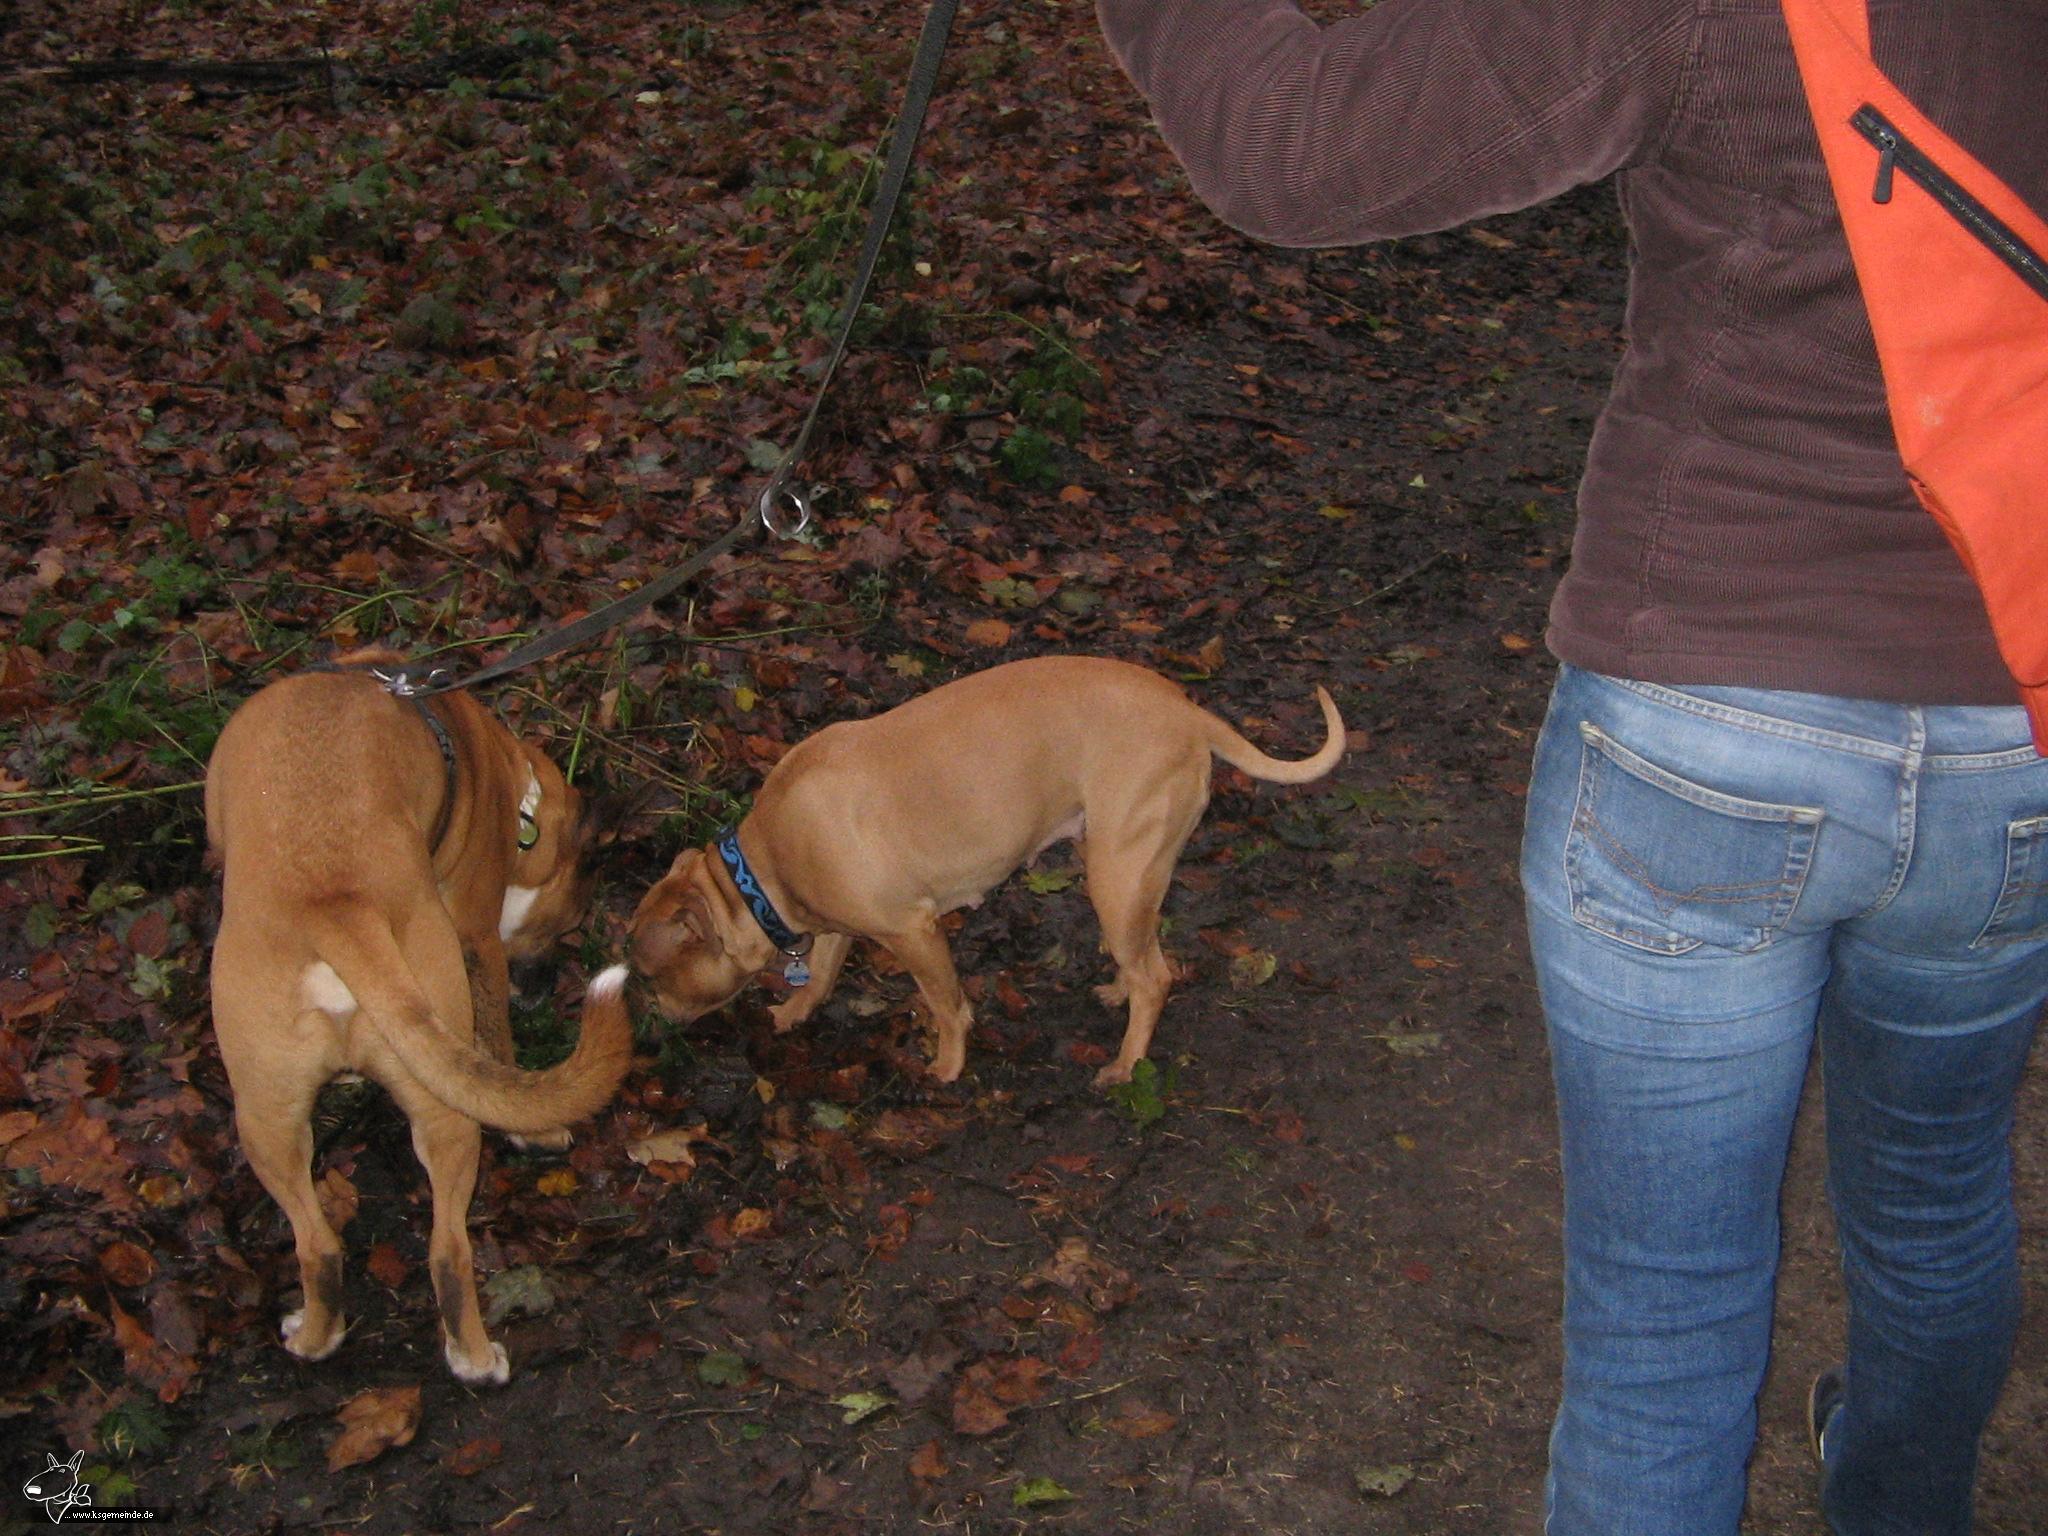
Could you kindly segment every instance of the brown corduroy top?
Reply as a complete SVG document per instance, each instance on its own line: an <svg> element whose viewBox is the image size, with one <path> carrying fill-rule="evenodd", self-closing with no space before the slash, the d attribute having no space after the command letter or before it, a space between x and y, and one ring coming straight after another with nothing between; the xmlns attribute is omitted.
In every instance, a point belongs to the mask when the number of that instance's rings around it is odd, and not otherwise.
<svg viewBox="0 0 2048 1536"><path fill-rule="evenodd" d="M2013 702L1977 592L1937 526L1909 492L1889 423L1874 347L1777 0L1393 0L1324 28L1283 0L1097 0L1101 26L1203 200L1235 228L1285 246L1333 246L1446 228L1615 174L1633 248L1626 349L1589 448L1571 564L1551 607L1550 649L1575 665L1645 681L1781 688L1924 704ZM1916 103L2035 209L2048 213L2048 0L1871 0L1876 60ZM2043 515L2048 517L2048 445L2043 445Z"/></svg>

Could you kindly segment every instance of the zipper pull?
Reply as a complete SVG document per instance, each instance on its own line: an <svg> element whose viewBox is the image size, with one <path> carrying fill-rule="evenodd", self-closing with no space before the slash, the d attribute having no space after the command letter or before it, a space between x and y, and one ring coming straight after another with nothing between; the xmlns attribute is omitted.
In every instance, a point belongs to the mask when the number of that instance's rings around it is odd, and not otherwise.
<svg viewBox="0 0 2048 1536"><path fill-rule="evenodd" d="M1880 154L1873 191L1873 201L1880 206L1891 202L1896 153L1899 141L1894 134L1881 130L1874 135L1875 141L1880 149Z"/></svg>

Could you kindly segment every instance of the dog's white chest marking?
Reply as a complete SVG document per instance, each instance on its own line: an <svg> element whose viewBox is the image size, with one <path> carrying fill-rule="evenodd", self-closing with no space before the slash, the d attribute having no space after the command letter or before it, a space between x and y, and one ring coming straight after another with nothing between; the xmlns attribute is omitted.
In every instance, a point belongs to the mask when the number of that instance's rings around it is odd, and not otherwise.
<svg viewBox="0 0 2048 1536"><path fill-rule="evenodd" d="M346 1022L357 1010L359 1004L351 991L329 964L323 961L309 966L303 974L300 983L300 998L303 1007L325 1011L338 1022Z"/></svg>
<svg viewBox="0 0 2048 1536"><path fill-rule="evenodd" d="M538 887L511 886L507 889L504 899L499 930L501 941L510 941L522 928L540 892Z"/></svg>

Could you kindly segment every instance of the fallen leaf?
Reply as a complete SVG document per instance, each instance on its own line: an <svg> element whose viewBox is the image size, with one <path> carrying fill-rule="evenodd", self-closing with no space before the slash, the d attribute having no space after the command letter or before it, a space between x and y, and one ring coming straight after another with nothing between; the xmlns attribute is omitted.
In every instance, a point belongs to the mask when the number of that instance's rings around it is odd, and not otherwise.
<svg viewBox="0 0 2048 1536"><path fill-rule="evenodd" d="M385 1242L374 1245L366 1258L365 1268L377 1283L389 1289L396 1290L404 1283L410 1273L410 1266L392 1243Z"/></svg>
<svg viewBox="0 0 2048 1536"><path fill-rule="evenodd" d="M862 1391L842 1395L831 1399L833 1405L846 1410L842 1416L842 1424L855 1425L893 1405L893 1400L881 1394L868 1391Z"/></svg>
<svg viewBox="0 0 2048 1536"><path fill-rule="evenodd" d="M952 1425L957 1433L972 1437L986 1436L1007 1427L1009 1420L1008 1410L977 1383L964 1380L956 1385L952 1401Z"/></svg>
<svg viewBox="0 0 2048 1536"><path fill-rule="evenodd" d="M736 1386L744 1383L750 1373L746 1361L738 1354L731 1351L719 1350L706 1353L699 1361L696 1370L699 1381L709 1386Z"/></svg>
<svg viewBox="0 0 2048 1536"><path fill-rule="evenodd" d="M618 1353L630 1363L643 1363L661 1353L662 1339L658 1333L650 1329L630 1332L620 1336Z"/></svg>
<svg viewBox="0 0 2048 1536"><path fill-rule="evenodd" d="M1272 978L1277 969L1277 957L1271 951L1252 950L1234 957L1229 967L1231 983L1236 988L1247 989L1263 985Z"/></svg>
<svg viewBox="0 0 2048 1536"><path fill-rule="evenodd" d="M122 1350L125 1370L129 1376L154 1390L161 1401L171 1403L179 1398L197 1370L197 1362L162 1343L110 1297L108 1311L116 1342Z"/></svg>
<svg viewBox="0 0 2048 1536"><path fill-rule="evenodd" d="M522 1265L502 1271L491 1278L483 1288L484 1316L488 1325L495 1326L510 1316L541 1316L556 1307L558 1299L555 1289L538 1265Z"/></svg>
<svg viewBox="0 0 2048 1536"><path fill-rule="evenodd" d="M101 1252L99 1261L102 1271L112 1283L131 1289L145 1284L155 1272L155 1262L149 1253L134 1243L123 1240L110 1244Z"/></svg>
<svg viewBox="0 0 2048 1536"><path fill-rule="evenodd" d="M321 1208L329 1223L338 1234L354 1220L359 1204L359 1195L351 1181L339 1169L329 1169L316 1184L316 1195Z"/></svg>
<svg viewBox="0 0 2048 1536"><path fill-rule="evenodd" d="M1354 1482L1360 1493L1383 1497L1392 1497L1407 1487L1416 1478L1413 1466L1406 1464L1391 1464L1382 1466L1354 1469Z"/></svg>
<svg viewBox="0 0 2048 1536"><path fill-rule="evenodd" d="M328 1449L327 1468L332 1472L374 1461L387 1451L410 1443L417 1433L421 1418L421 1389L417 1386L368 1389L345 1402L335 1415L344 1430Z"/></svg>
<svg viewBox="0 0 2048 1536"><path fill-rule="evenodd" d="M908 1467L909 1475L922 1482L933 1482L945 1477L950 1469L946 1462L938 1440L934 1438L925 1442L911 1458Z"/></svg>
<svg viewBox="0 0 2048 1536"><path fill-rule="evenodd" d="M970 643L987 648L999 648L1007 644L1012 634L1012 627L1001 619L985 618L970 624L965 631L965 638Z"/></svg>
<svg viewBox="0 0 2048 1536"><path fill-rule="evenodd" d="M1050 1477L1041 1476L1026 1479L1019 1483L1012 1496L1012 1506L1021 1509L1071 1501L1076 1496Z"/></svg>
<svg viewBox="0 0 2048 1536"><path fill-rule="evenodd" d="M573 1194L579 1186L579 1181L573 1170L566 1168L556 1168L543 1173L536 1181L536 1190L544 1196L561 1197Z"/></svg>
<svg viewBox="0 0 2048 1536"><path fill-rule="evenodd" d="M45 1118L39 1126L14 1140L7 1148L4 1165L10 1170L32 1170L45 1187L68 1187L94 1196L115 1212L134 1209L138 1201L125 1182L129 1167L105 1121L89 1116L82 1100L73 1100L61 1116Z"/></svg>
<svg viewBox="0 0 2048 1536"><path fill-rule="evenodd" d="M444 1470L458 1477L472 1477L497 1465L503 1456L503 1443L496 1436L484 1436L470 1441L450 1452L441 1463Z"/></svg>
<svg viewBox="0 0 2048 1536"><path fill-rule="evenodd" d="M1162 1410L1134 1404L1125 1408L1107 1422L1108 1429L1120 1436L1129 1439L1152 1438L1169 1432L1177 1426L1177 1416Z"/></svg>
<svg viewBox="0 0 2048 1536"><path fill-rule="evenodd" d="M1086 1239L1070 1237L1062 1241L1057 1252L1033 1273L1033 1278L1077 1294L1098 1314L1112 1311L1135 1298L1137 1289L1129 1271L1115 1265L1095 1254Z"/></svg>
<svg viewBox="0 0 2048 1536"><path fill-rule="evenodd" d="M748 1351L754 1361L765 1373L799 1389L823 1396L833 1394L847 1373L843 1366L818 1354L801 1352L781 1333L769 1331L761 1334L752 1344Z"/></svg>

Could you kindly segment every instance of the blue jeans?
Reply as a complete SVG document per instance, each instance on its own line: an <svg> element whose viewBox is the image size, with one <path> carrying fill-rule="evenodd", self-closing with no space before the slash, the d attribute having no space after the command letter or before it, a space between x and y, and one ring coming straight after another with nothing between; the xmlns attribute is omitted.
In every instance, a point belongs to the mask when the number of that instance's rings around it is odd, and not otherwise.
<svg viewBox="0 0 2048 1536"><path fill-rule="evenodd" d="M1779 1199L1795 1112L1817 1029L1825 1083L1829 1176L1849 1306L1845 1404L1830 1433L1822 1504L1836 1536L1963 1536L1969 1526L1978 1438L2006 1375L2020 1304L2009 1145L2014 1099L2048 985L2048 763L2035 756L2016 708L1910 707L1786 692L1637 685L1565 667L1553 695L1530 786L1522 875L1559 1099L1565 1206L1564 1380L1547 1485L1548 1536L1731 1536L1738 1529L1768 1347L1779 1242Z"/></svg>

